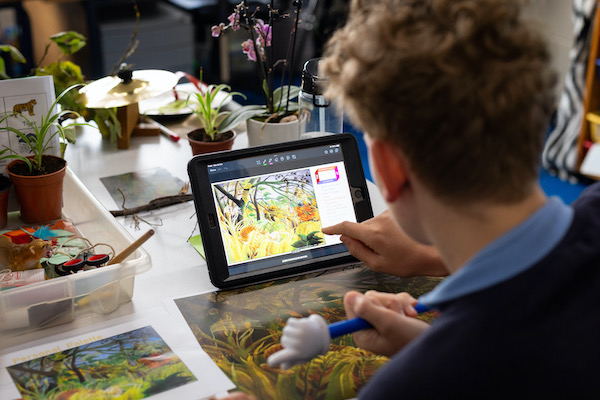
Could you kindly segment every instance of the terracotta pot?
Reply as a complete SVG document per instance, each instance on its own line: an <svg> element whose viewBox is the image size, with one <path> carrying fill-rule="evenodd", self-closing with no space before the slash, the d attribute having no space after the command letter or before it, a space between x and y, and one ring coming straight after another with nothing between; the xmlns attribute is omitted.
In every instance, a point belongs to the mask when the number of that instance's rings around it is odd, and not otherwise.
<svg viewBox="0 0 600 400"><path fill-rule="evenodd" d="M246 122L248 138L248 143L250 147L283 142L298 140L300 135L299 128L299 122L298 120L282 123L266 123L252 119L248 119Z"/></svg>
<svg viewBox="0 0 600 400"><path fill-rule="evenodd" d="M63 181L66 171L67 164L65 160L52 156L45 156L59 159L64 162L64 166L60 170L45 175L33 176L19 175L10 171L17 164L24 162L20 160L15 160L8 164L7 171L15 189L20 206L21 219L25 222L31 224L39 224L48 222L62 218L62 203Z"/></svg>
<svg viewBox="0 0 600 400"><path fill-rule="evenodd" d="M211 142L202 140L204 133L204 129L197 129L187 134L188 140L192 149L193 155L228 150L232 148L236 135L235 131L230 131L223 133L228 137L226 140Z"/></svg>
<svg viewBox="0 0 600 400"><path fill-rule="evenodd" d="M9 178L4 176L5 175L0 175L0 229L2 229L6 226L7 222L8 201L9 193L11 182Z"/></svg>

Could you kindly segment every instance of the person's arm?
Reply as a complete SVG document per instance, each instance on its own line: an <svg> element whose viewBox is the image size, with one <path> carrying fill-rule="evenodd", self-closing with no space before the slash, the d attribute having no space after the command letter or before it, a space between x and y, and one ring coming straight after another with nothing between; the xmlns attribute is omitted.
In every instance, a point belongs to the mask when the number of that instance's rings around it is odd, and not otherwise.
<svg viewBox="0 0 600 400"><path fill-rule="evenodd" d="M418 243L407 236L394 220L388 209L377 216L361 223L344 222L331 226L322 229L325 234L341 234L340 240L347 246L350 253L363 262L372 270L402 277L419 276L447 276L448 272L443 263L436 248Z"/></svg>
<svg viewBox="0 0 600 400"><path fill-rule="evenodd" d="M417 303L416 299L406 293L393 294L374 291L367 291L364 295L355 291L349 291L344 298L344 305L348 319L358 317L363 318L371 324L374 328L357 331L352 335L357 346L381 355L391 356L399 351L428 328L428 324L416 318L418 312L413 308Z"/></svg>

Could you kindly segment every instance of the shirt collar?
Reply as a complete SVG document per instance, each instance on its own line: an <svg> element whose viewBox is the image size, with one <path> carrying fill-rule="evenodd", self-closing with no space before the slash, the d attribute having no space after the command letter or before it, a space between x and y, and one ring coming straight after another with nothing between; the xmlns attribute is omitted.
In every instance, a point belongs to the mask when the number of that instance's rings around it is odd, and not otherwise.
<svg viewBox="0 0 600 400"><path fill-rule="evenodd" d="M420 297L419 302L427 306L434 308L441 304L489 287L509 279L523 272L540 260L552 250L565 235L571 224L574 212L572 208L566 205L558 197L552 197L538 210L526 220L485 247L467 262L463 267L440 283L434 290Z"/></svg>

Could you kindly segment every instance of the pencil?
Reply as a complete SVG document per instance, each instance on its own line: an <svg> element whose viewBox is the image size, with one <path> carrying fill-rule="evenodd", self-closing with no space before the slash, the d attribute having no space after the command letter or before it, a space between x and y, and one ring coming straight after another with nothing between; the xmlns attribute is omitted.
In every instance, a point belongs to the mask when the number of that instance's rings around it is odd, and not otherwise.
<svg viewBox="0 0 600 400"><path fill-rule="evenodd" d="M120 253L116 255L113 259L108 262L107 265L110 265L122 262L123 261L138 248L156 232L152 228L144 234L139 238L132 243Z"/></svg>
<svg viewBox="0 0 600 400"><path fill-rule="evenodd" d="M150 123L155 125L159 129L162 134L170 138L172 141L177 142L180 140L180 136L176 133L162 124L148 117L144 118Z"/></svg>

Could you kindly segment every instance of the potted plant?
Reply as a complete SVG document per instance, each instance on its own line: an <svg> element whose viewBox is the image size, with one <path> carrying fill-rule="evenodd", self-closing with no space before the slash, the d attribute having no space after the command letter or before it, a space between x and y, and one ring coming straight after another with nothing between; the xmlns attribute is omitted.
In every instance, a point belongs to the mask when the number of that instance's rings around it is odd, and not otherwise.
<svg viewBox="0 0 600 400"><path fill-rule="evenodd" d="M230 111L223 110L223 106L235 95L239 95L245 98L243 94L236 92L230 92L230 86L223 84L218 85L208 85L208 87L199 87L201 91L194 93L195 97L195 102L190 101L191 94L186 101L186 105L191 108L198 119L202 127L193 131L188 134L188 139L192 148L192 154L197 154L231 149L237 133L232 129L246 119L248 114L245 110L241 109ZM216 100L219 93L226 93L222 97L220 101Z"/></svg>
<svg viewBox="0 0 600 400"><path fill-rule="evenodd" d="M257 17L256 11L250 11L248 4L245 0L236 6L234 11L228 18L228 24L221 23L212 27L212 37L218 37L227 30L233 30L246 29L250 37L242 43L242 52L247 55L249 61L256 62L258 76L261 86L265 101L265 105L254 105L241 107L247 112L246 116L249 145L253 146L280 141L285 141L297 139L299 135L298 110L298 103L291 101L299 96L300 88L291 84L291 73L294 62L294 49L301 5L300 1L294 2L295 10L295 16L286 58L282 60L275 60L272 45L272 38L273 24L277 19L286 18L289 14L281 13L275 8L273 0L270 2L268 23ZM277 67L281 67L279 87L275 88L275 75Z"/></svg>
<svg viewBox="0 0 600 400"><path fill-rule="evenodd" d="M27 223L44 223L61 218L62 210L62 184L67 164L64 157L67 141L74 142L75 138L74 126L89 125L85 123L71 122L64 126L59 122L68 114L73 118L73 113L78 116L76 112L69 110L56 111L58 103L68 92L79 85L73 85L64 90L56 99L47 112L41 116L39 124L24 113L14 114L9 112L0 118L0 125L10 118L18 118L24 121L27 130L22 130L10 125L0 128L0 130L7 130L17 135L20 142L25 144L31 155L23 155L11 148L6 147L0 151L0 159L15 159L7 165L6 170L15 189L20 206L21 219ZM55 156L48 154L54 148L53 139L59 135L60 156Z"/></svg>
<svg viewBox="0 0 600 400"><path fill-rule="evenodd" d="M62 58L75 54L86 45L86 38L78 32L72 31L65 31L52 35L38 64L29 74L33 76L39 76L52 75L55 87L55 91L57 96L67 88L76 84L84 84L85 80L80 67L76 64ZM63 109L69 109L76 112L75 116L82 116L87 121L94 121L103 137L115 141L120 134L121 128L115 108L97 109L87 108L85 99L79 91L73 90L62 97L59 103ZM0 52L6 52L14 62L25 63L25 57L12 45L0 44ZM56 61L43 65L48 51L53 43L61 50L62 56ZM11 79L6 73L4 62L0 57L0 79ZM69 113L64 116L69 118Z"/></svg>

